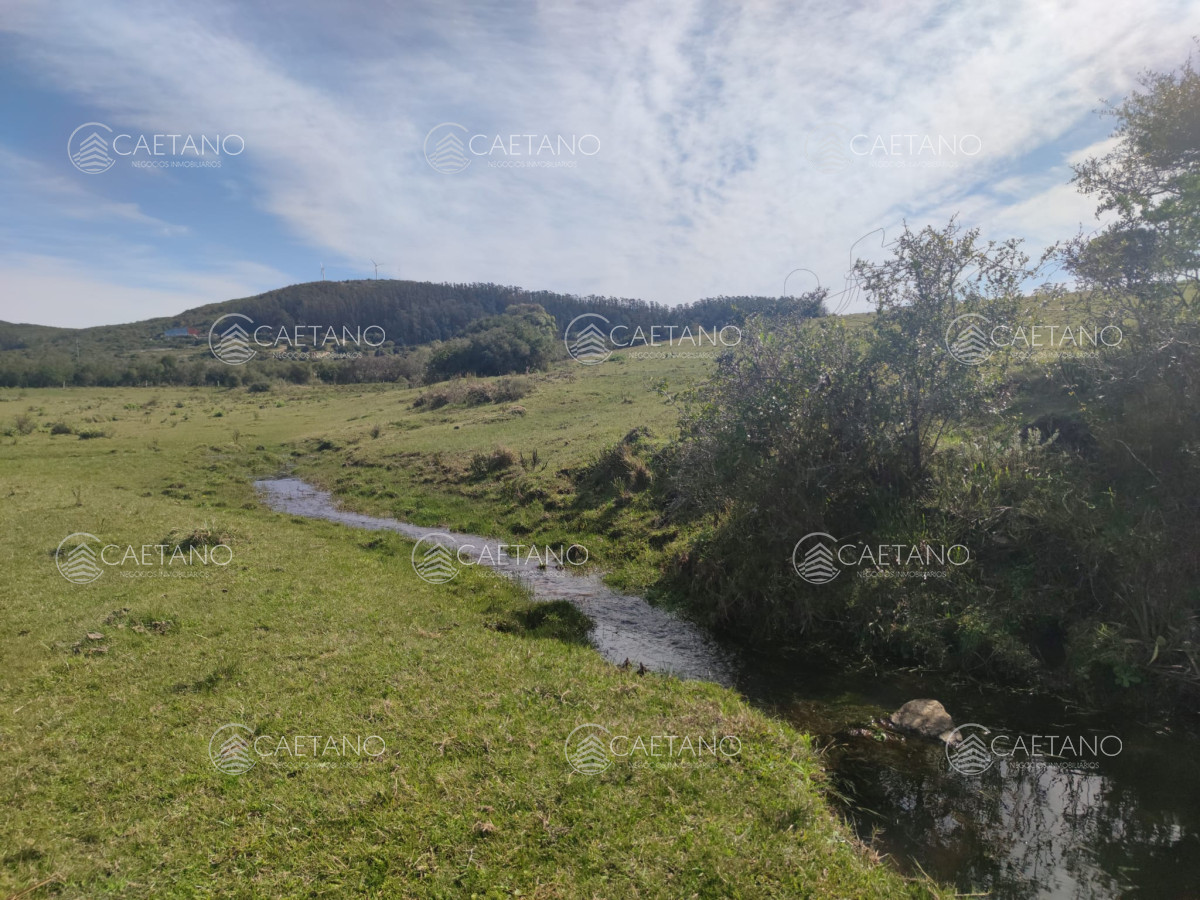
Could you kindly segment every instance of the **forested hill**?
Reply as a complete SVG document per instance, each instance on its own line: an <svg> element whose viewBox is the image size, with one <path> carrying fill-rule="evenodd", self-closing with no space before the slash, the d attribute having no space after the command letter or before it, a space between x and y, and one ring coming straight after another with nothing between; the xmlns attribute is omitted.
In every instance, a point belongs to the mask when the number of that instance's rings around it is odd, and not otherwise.
<svg viewBox="0 0 1200 900"><path fill-rule="evenodd" d="M757 297L716 297L674 307L633 299L591 296L584 297L485 283L453 284L386 280L320 281L293 285L248 298L214 303L171 316L127 324L78 329L52 329L40 326L0 323L0 350L57 349L73 352L83 349L142 350L162 346L167 329L192 328L204 336L217 317L234 312L250 316L256 322L289 327L295 325L380 326L396 346L413 346L454 337L479 318L503 313L512 304L537 303L556 318L560 333L574 317L587 312L601 313L613 323L631 326L669 325L716 326L741 323L752 313L806 317L821 313L818 304L808 299Z"/></svg>

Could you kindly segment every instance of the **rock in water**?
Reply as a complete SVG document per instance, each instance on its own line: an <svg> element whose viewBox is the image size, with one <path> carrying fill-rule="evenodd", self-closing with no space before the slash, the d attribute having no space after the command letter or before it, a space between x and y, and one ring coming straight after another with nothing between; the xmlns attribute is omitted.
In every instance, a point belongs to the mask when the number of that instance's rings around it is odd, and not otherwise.
<svg viewBox="0 0 1200 900"><path fill-rule="evenodd" d="M917 699L906 703L888 718L887 723L897 730L918 734L930 738L939 738L946 740L954 727L953 720L940 702L930 699Z"/></svg>

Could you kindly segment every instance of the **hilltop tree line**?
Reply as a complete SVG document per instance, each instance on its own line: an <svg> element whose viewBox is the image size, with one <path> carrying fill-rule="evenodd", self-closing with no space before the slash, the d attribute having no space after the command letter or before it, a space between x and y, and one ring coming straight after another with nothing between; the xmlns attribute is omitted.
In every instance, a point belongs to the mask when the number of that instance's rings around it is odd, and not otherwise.
<svg viewBox="0 0 1200 900"><path fill-rule="evenodd" d="M572 319L585 313L598 313L617 325L648 332L652 326L719 328L727 324L741 325L754 315L783 320L820 316L824 310L810 298L742 296L710 298L674 307L639 300L598 296L583 297L488 284L435 284L422 282L371 280L298 284L250 298L201 307L180 316L124 325L82 329L53 329L0 323L0 387L191 385L239 385L280 379L300 383L420 382L462 375L493 375L543 370L564 353L559 339ZM298 326L381 328L387 336L381 347L348 347L363 354L359 359L276 360L260 358L235 368L217 361L208 350L207 333L213 322L231 311L249 316L255 323L269 323L273 330ZM168 328L194 327L197 337L162 337Z"/></svg>

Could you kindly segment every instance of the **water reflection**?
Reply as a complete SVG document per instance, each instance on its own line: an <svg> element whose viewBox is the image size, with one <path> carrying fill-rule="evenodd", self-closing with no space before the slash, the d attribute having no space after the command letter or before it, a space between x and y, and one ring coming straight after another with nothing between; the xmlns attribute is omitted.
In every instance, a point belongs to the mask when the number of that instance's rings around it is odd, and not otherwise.
<svg viewBox="0 0 1200 900"><path fill-rule="evenodd" d="M1103 898L1107 897L1200 898L1200 771L1190 763L1196 743L1126 720L1114 728L1093 716L1064 712L1062 705L1040 698L963 690L952 685L931 686L929 679L811 676L784 678L776 670L769 679L751 677L749 686L775 711L798 726L825 736L835 785L861 833L913 875L922 870L965 891L986 891L997 897ZM967 776L951 768L940 743L917 738L878 740L875 734L860 736L850 728L917 696L938 696L957 717L981 721L1010 734L1085 735L1094 743L1107 734L1118 734L1124 744L1118 756L1080 759L999 759L981 775ZM788 697L787 683L805 685Z"/></svg>

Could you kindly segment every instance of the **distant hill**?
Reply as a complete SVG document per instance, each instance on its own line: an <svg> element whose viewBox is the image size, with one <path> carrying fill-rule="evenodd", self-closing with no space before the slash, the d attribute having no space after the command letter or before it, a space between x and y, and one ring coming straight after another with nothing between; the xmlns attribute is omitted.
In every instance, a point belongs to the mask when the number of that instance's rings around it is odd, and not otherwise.
<svg viewBox="0 0 1200 900"><path fill-rule="evenodd" d="M0 322L0 386L38 386L68 383L146 383L159 377L131 362L153 352L156 360L164 353L199 360L198 345L205 345L210 326L223 315L236 312L274 328L301 326L359 327L378 326L387 334L382 352L391 353L452 338L481 318L502 314L510 305L537 303L555 318L560 334L577 315L599 312L613 324L649 329L651 325L717 327L741 324L751 315L811 317L823 313L819 303L809 299L758 297L716 297L674 307L635 299L562 294L487 283L457 284L386 280L322 281L296 284L251 297L212 303L174 315L124 324L75 329ZM86 377L76 374L85 367L90 372ZM138 374L122 374L137 367Z"/></svg>
<svg viewBox="0 0 1200 900"><path fill-rule="evenodd" d="M73 333L72 329L60 328L30 324L19 324L0 321L0 351L6 350L23 349L35 344L43 343L59 334Z"/></svg>
<svg viewBox="0 0 1200 900"><path fill-rule="evenodd" d="M590 312L603 314L614 323L631 326L669 325L716 326L741 323L752 313L778 315L793 311L806 316L814 314L811 306L797 299L746 296L712 298L674 307L633 299L593 296L585 297L485 283L459 284L391 280L311 281L274 290L256 296L213 303L177 314L133 323L77 329L0 323L0 349L74 348L75 342L132 350L162 347L166 330L192 327L205 336L214 321L227 313L242 313L259 322L277 325L380 326L396 346L414 346L454 337L475 320L502 312L512 304L537 303L555 317L561 332L573 317Z"/></svg>

